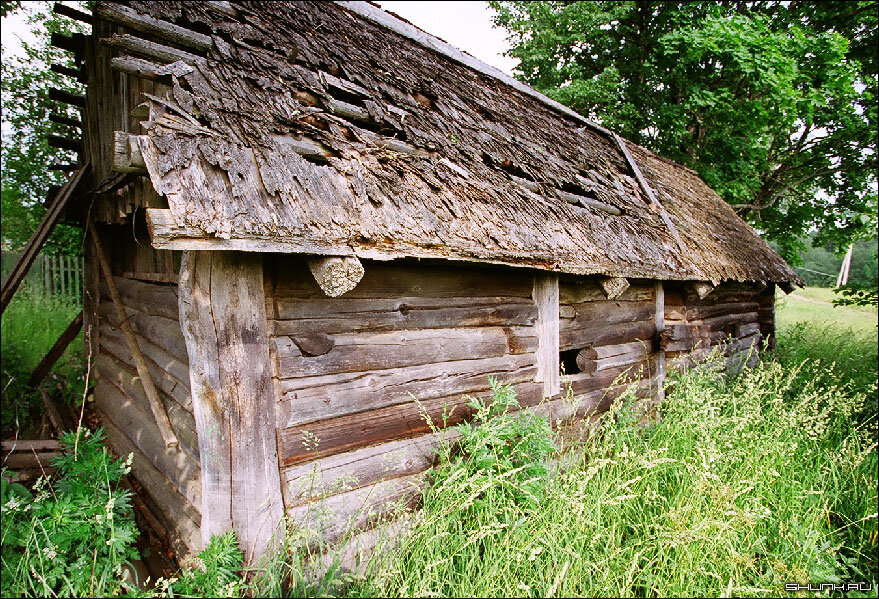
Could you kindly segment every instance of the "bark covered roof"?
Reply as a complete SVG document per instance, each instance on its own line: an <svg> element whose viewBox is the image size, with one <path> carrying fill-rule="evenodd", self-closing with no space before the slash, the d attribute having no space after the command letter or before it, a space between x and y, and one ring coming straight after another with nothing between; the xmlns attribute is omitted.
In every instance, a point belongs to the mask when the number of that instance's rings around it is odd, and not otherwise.
<svg viewBox="0 0 879 599"><path fill-rule="evenodd" d="M139 142L154 187L166 196L176 225L206 237L264 239L282 243L292 252L347 254L377 258L424 257L482 261L576 273L665 279L799 281L788 265L693 172L631 143L626 145L673 225L671 229L643 191L621 150L608 133L529 91L427 46L436 41L420 42L393 28L375 22L361 13L377 10L369 4L357 11L336 2L250 3L133 2L134 10L211 36L213 43L205 55L173 67L173 90L166 99L152 99L148 132Z"/></svg>

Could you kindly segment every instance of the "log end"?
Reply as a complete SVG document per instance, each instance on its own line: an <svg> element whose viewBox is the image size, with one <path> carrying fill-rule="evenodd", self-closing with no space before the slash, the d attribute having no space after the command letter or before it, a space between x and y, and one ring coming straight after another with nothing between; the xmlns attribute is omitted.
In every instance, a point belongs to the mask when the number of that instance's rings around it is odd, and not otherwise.
<svg viewBox="0 0 879 599"><path fill-rule="evenodd" d="M354 289L364 275L364 267L358 258L353 256L332 256L308 259L308 266L318 284L328 297L338 297Z"/></svg>

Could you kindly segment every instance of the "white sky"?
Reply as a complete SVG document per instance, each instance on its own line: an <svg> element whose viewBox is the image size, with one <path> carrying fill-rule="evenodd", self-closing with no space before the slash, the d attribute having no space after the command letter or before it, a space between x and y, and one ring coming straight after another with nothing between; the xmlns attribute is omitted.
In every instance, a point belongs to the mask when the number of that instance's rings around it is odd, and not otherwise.
<svg viewBox="0 0 879 599"><path fill-rule="evenodd" d="M502 55L508 47L505 30L493 27L491 19L495 12L485 2L477 1L380 1L376 3L386 10L396 13L416 26L510 75L518 60ZM24 13L20 11L3 19L1 34L4 58L10 55L21 54L20 40L33 41Z"/></svg>
<svg viewBox="0 0 879 599"><path fill-rule="evenodd" d="M510 75L518 60L502 55L509 47L504 29L494 27L491 18L495 14L485 1L385 1L379 0L375 2L383 9L397 14L423 30L442 39L452 45L467 52L478 59Z"/></svg>

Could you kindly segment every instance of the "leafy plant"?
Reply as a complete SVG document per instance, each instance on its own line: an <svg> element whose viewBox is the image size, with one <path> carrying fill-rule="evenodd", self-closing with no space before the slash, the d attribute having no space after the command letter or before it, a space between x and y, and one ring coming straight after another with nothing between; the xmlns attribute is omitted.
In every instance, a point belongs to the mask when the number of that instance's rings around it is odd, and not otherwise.
<svg viewBox="0 0 879 599"><path fill-rule="evenodd" d="M136 530L128 492L119 488L120 478L130 470L131 456L124 462L113 458L104 446L104 436L101 430L93 434L83 428L60 437L64 453L53 463L59 470L56 478L40 478L32 493L20 485L7 481L7 473L3 471L2 500L2 580L0 590L3 596L113 596L123 591L123 568L138 556L133 546Z"/></svg>

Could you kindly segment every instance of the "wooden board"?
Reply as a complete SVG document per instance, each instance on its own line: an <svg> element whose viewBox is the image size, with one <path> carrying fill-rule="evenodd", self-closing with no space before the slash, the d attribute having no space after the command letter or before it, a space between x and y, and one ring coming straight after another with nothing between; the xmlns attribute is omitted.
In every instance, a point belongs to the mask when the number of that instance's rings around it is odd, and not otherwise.
<svg viewBox="0 0 879 599"><path fill-rule="evenodd" d="M538 318L535 326L538 340L537 355L537 373L536 380L543 383L543 392L545 396L550 397L559 393L560 360L559 355L559 279L556 274L536 274L534 279L533 298L537 308Z"/></svg>
<svg viewBox="0 0 879 599"><path fill-rule="evenodd" d="M277 542L283 514L275 430L274 387L268 349L262 257L255 254L186 252L181 266L180 287L180 314L190 359L191 386L202 461L204 496L211 495L203 506L203 536L234 527L248 564L268 550ZM216 521L212 510L216 507L218 511Z"/></svg>
<svg viewBox="0 0 879 599"><path fill-rule="evenodd" d="M290 427L279 431L279 448L281 455L281 463L286 466L390 440L421 435L431 431L428 420L438 427L452 426L472 417L474 411L468 405L469 399L456 395L419 402L411 401L407 403L336 418L327 419L299 426ZM517 393L520 404L524 406L538 404L543 396L543 383L520 383L512 386Z"/></svg>
<svg viewBox="0 0 879 599"><path fill-rule="evenodd" d="M346 373L326 376L284 380L280 381L281 401L278 407L278 424L283 428L325 419L412 402L414 398L425 401L480 392L488 389L488 377L492 376L502 383L513 384L533 381L536 374L536 355L527 354L431 364L377 372Z"/></svg>

